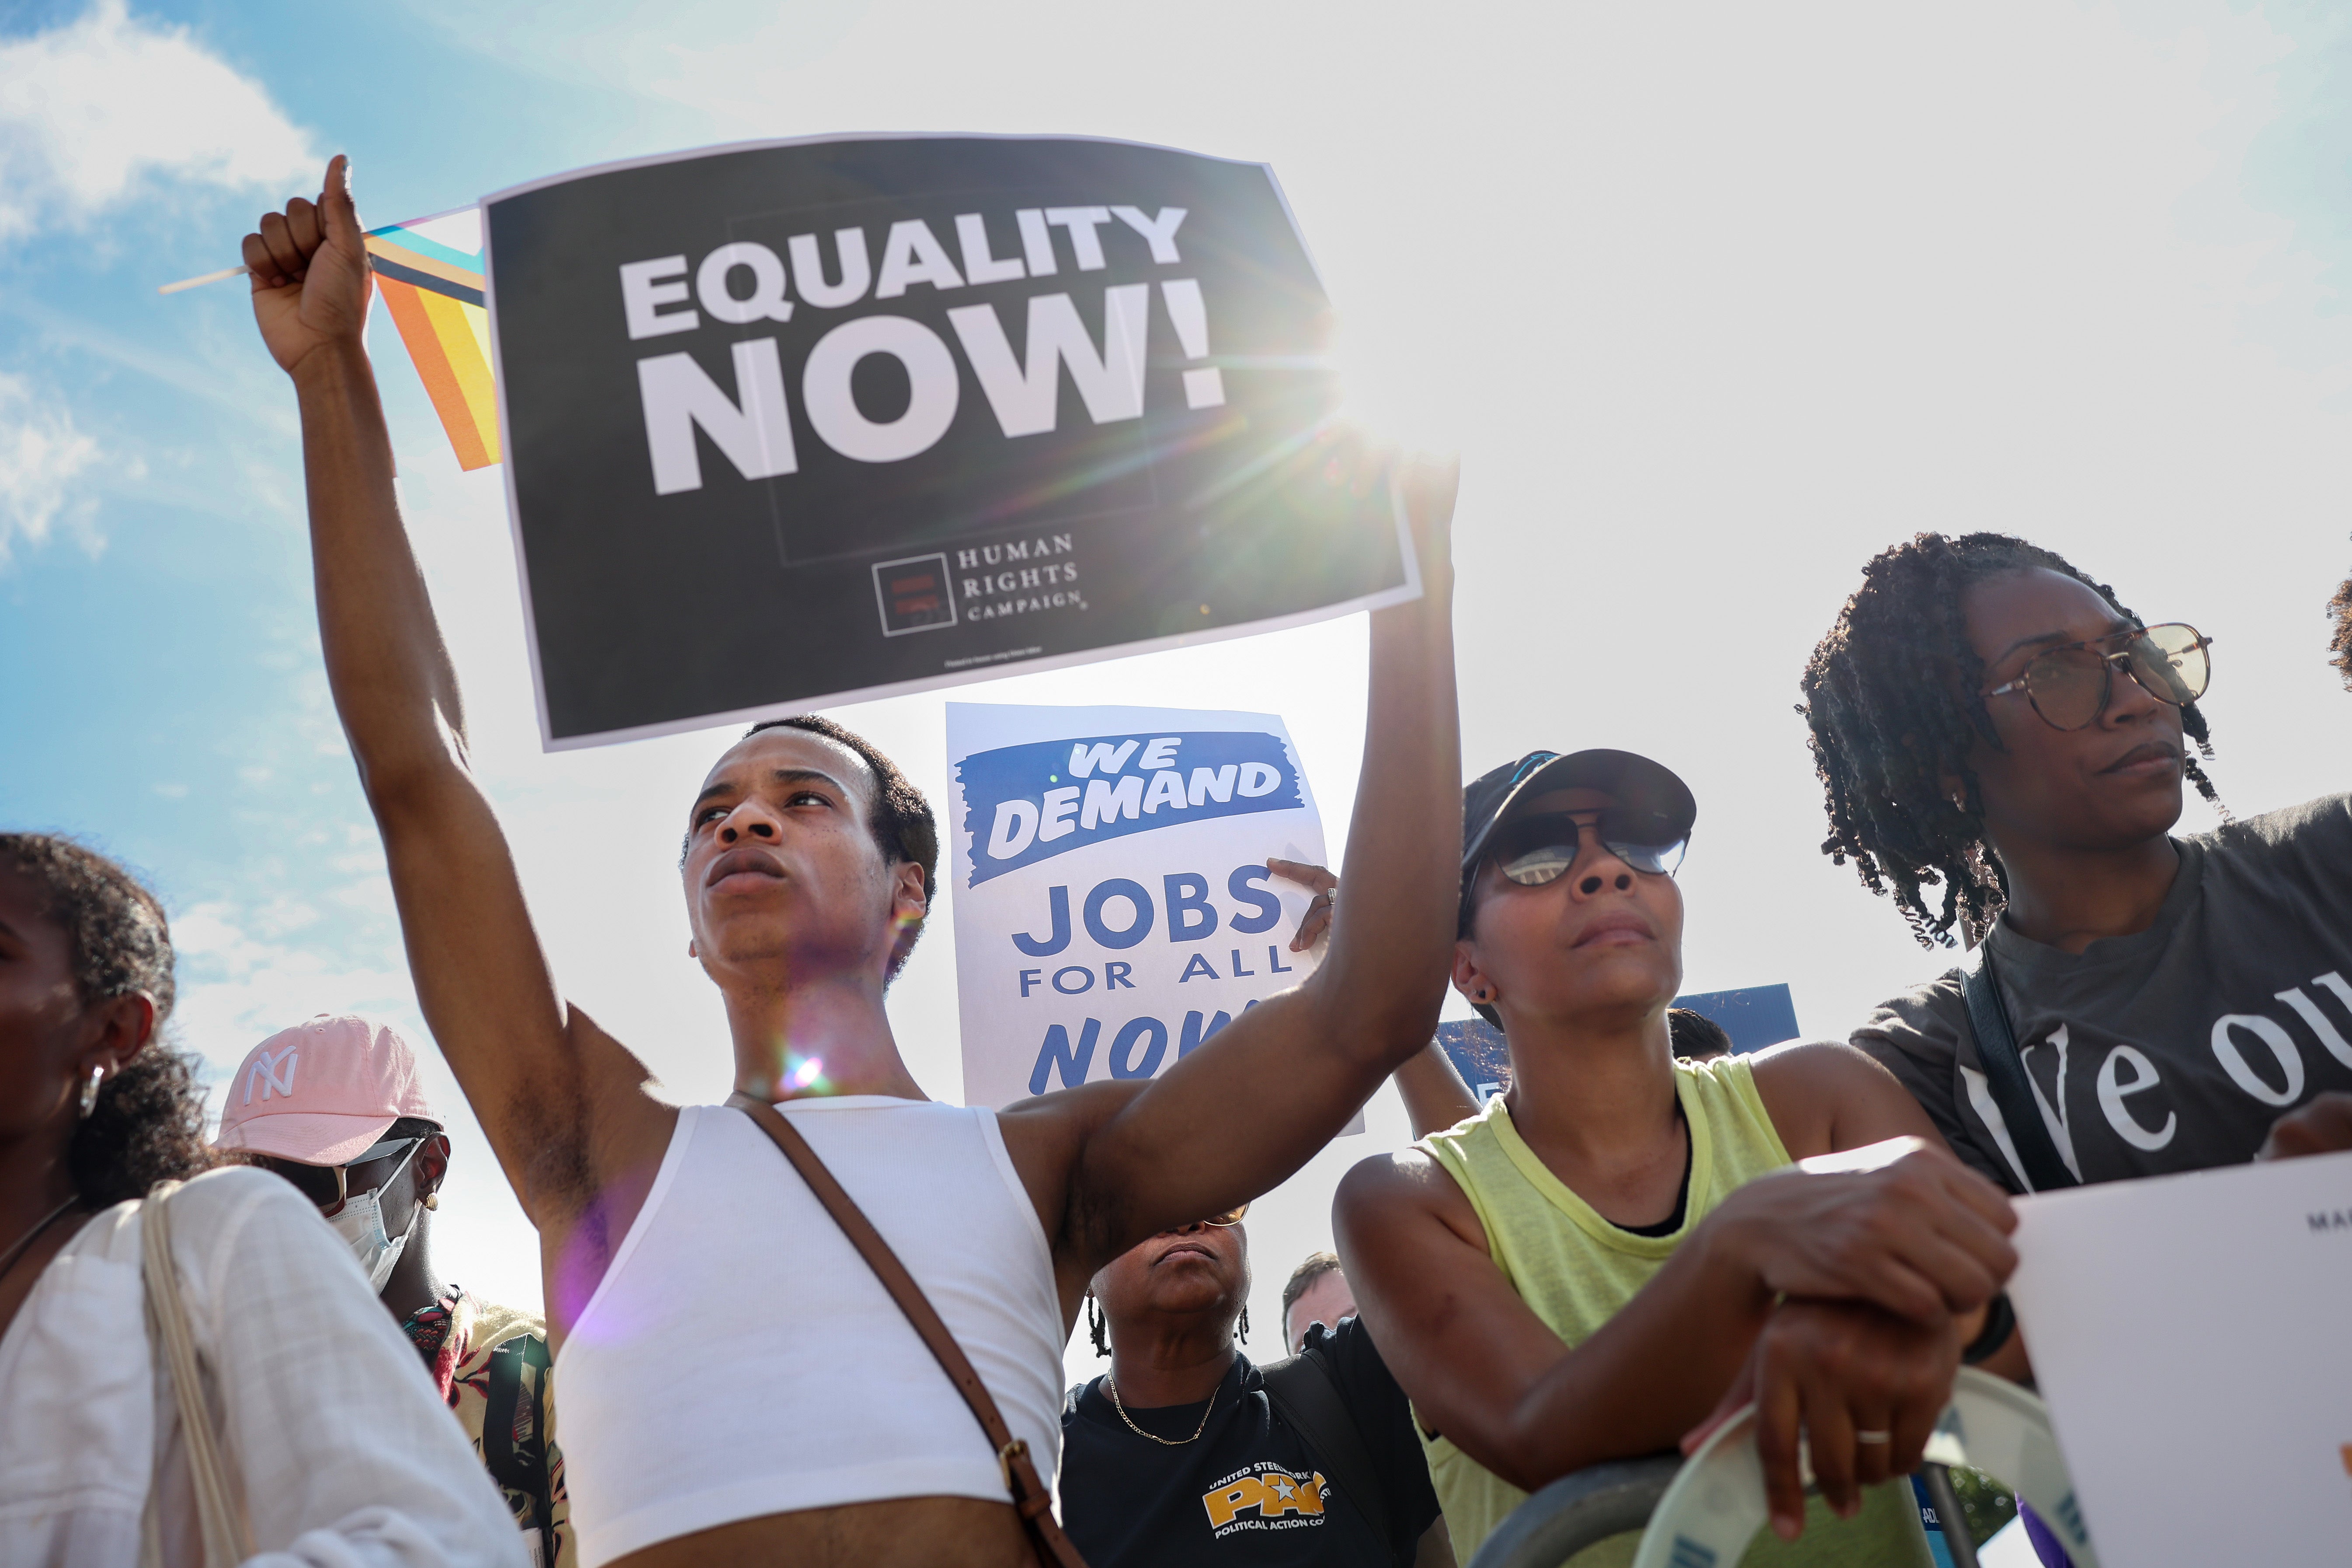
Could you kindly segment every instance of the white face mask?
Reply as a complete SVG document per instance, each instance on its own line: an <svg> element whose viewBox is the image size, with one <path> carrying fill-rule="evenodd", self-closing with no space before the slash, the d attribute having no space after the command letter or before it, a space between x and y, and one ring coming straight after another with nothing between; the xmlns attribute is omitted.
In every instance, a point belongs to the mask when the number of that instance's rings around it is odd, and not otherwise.
<svg viewBox="0 0 2352 1568"><path fill-rule="evenodd" d="M380 1291L414 1233L422 1204L414 1207L407 1229L396 1240L387 1237L382 1211L381 1189L348 1195L341 1210L327 1221L347 1241L367 1277L371 1291ZM383 1184L389 1187L407 1163L404 1158Z"/></svg>

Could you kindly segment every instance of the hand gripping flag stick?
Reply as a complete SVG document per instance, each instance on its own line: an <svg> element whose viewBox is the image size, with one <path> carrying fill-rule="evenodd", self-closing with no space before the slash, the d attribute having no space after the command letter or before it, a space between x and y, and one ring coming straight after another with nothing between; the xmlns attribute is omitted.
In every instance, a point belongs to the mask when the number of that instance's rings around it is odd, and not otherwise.
<svg viewBox="0 0 2352 1568"><path fill-rule="evenodd" d="M471 470L501 461L482 270L479 209L471 206L366 231L365 238L376 282L462 468ZM158 293L173 294L246 274L249 268L240 266L162 285Z"/></svg>

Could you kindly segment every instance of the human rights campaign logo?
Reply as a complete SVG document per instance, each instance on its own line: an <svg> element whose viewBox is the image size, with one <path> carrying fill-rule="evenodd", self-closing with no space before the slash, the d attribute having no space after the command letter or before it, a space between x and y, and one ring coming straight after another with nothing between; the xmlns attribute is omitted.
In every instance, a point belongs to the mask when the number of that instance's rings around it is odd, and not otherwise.
<svg viewBox="0 0 2352 1568"><path fill-rule="evenodd" d="M1130 735L1035 742L972 753L960 764L971 860L968 887L1086 845L1191 821L1304 807L1297 771L1279 736L1263 731L1213 731L1171 735Z"/></svg>

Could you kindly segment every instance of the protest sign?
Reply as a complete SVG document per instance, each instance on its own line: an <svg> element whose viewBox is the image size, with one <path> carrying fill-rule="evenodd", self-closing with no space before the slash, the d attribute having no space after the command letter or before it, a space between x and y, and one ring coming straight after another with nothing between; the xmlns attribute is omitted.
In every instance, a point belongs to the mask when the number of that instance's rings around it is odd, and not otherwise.
<svg viewBox="0 0 2352 1568"><path fill-rule="evenodd" d="M1800 1032L1790 988L1786 984L1678 995L1672 1005L1701 1014L1725 1029L1735 1053L1744 1054L1799 1037Z"/></svg>
<svg viewBox="0 0 2352 1568"><path fill-rule="evenodd" d="M947 704L952 880L966 1104L994 1106L1088 1081L1155 1078L1258 1001L1300 982L1316 956L1288 951L1310 893L1267 872L1268 857L1325 864L1320 817L1282 720L1270 714L1118 707L1061 708Z"/></svg>
<svg viewBox="0 0 2352 1568"><path fill-rule="evenodd" d="M515 187L483 204L502 443L545 745L554 750L810 708L1283 626L1416 596L1418 575L1383 460L1335 423L1340 391L1322 352L1329 304L1270 169L1134 143L1059 137L881 136L761 143L610 165Z"/></svg>
<svg viewBox="0 0 2352 1568"><path fill-rule="evenodd" d="M2143 1568L2203 1568L2220 1563L2312 1563L2340 1562L2352 1537L2352 1356L2342 1328L2352 1296L2352 1152L2077 1187L2016 1199L2018 1267L2008 1288L2093 1538L2105 1560Z"/></svg>

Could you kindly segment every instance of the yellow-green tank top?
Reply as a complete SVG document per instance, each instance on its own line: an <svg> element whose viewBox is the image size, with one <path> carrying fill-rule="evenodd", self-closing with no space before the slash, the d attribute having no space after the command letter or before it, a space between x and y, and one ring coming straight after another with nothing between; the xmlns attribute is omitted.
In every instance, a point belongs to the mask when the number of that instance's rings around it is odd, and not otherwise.
<svg viewBox="0 0 2352 1568"><path fill-rule="evenodd" d="M1756 1090L1749 1061L1735 1055L1701 1063L1675 1060L1676 1089L1691 1137L1688 1194L1681 1226L1670 1235L1645 1237L1611 1224L1555 1176L1517 1135L1502 1096L1491 1100L1485 1112L1421 1142L1459 1185L1481 1222L1494 1263L1538 1318L1571 1347L1582 1342L1638 1293L1671 1253L1723 1199L1742 1184L1792 1163ZM1750 1564L1904 1565L1928 1562L1907 1480L1874 1489L1854 1521L1840 1521L1815 1500L1809 1505L1805 1533L1793 1548L1763 1532L1743 1561ZM1457 1562L1467 1563L1486 1538L1527 1495L1423 1427L1423 1444ZM1574 1557L1572 1568L1612 1568L1631 1563L1637 1536L1627 1533Z"/></svg>

